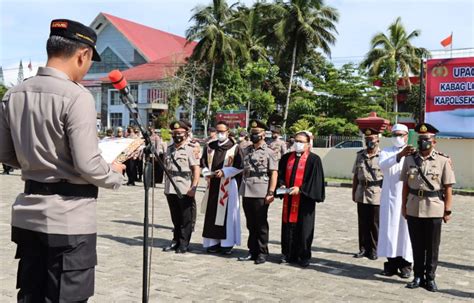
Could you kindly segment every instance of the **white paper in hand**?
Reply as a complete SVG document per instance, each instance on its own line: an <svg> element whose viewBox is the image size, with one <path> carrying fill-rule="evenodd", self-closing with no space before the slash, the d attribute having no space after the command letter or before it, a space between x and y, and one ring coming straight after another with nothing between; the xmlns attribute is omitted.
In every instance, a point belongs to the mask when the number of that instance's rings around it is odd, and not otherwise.
<svg viewBox="0 0 474 303"><path fill-rule="evenodd" d="M106 162L110 164L116 160L119 162L124 162L127 156L134 151L141 145L143 141L142 139L116 138L110 139L104 139L99 142L99 148L101 152L102 157L104 158Z"/></svg>

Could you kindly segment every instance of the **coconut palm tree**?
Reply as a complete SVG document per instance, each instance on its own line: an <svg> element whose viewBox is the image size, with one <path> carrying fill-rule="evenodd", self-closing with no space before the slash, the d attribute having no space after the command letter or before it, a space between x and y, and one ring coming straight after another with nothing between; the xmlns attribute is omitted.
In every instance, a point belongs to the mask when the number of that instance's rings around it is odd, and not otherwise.
<svg viewBox="0 0 474 303"><path fill-rule="evenodd" d="M414 30L408 34L399 16L394 22L389 25L387 34L380 32L375 35L371 41L371 48L360 65L364 68L367 68L370 76L377 76L386 80L388 86L392 88L393 92L394 106L394 112L397 112L397 104L396 100L397 92L397 82L399 78L403 78L410 89L411 85L409 78L410 74L415 75L419 73L422 56L429 57L430 55L429 51L424 48L416 47L412 44L412 40L420 35L420 30Z"/></svg>
<svg viewBox="0 0 474 303"><path fill-rule="evenodd" d="M245 54L245 45L232 36L232 29L231 25L234 20L235 4L229 6L225 0L213 0L212 4L208 6L199 6L193 9L194 14L189 21L194 21L194 25L189 28L186 32L186 38L190 41L198 41L190 60L208 63L211 68L209 89L208 96L208 102L204 126L207 133L207 126L209 122L212 97L212 93L215 70L217 64L233 63L238 54Z"/></svg>
<svg viewBox="0 0 474 303"><path fill-rule="evenodd" d="M318 48L328 55L331 54L330 45L334 45L336 40L335 35L337 32L335 24L339 20L339 15L336 9L329 6L325 5L323 0L292 0L285 2L281 0L277 0L272 9L272 14L275 19L274 29L274 33L279 42L282 46L280 56L291 53L291 64L288 88L285 106L283 127L285 128L287 119L293 79L298 58Z"/></svg>

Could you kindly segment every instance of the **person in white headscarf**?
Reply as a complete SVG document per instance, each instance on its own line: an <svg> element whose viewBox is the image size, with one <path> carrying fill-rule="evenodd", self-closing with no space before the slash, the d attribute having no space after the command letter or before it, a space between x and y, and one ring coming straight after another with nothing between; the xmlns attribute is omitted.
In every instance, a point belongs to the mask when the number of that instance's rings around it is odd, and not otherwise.
<svg viewBox="0 0 474 303"><path fill-rule="evenodd" d="M402 193L403 183L400 179L400 175L403 165L405 157L416 151L413 147L407 144L408 138L408 127L402 124L395 124L392 128L392 146L382 150L379 160L379 164L383 172L384 178L381 195L380 208L379 236L378 240L377 253L378 257L387 257L388 261L384 263L383 275L390 276L398 274L403 278L409 278L411 273L411 264L413 261L412 249L406 220L402 215L401 211L402 203Z"/></svg>

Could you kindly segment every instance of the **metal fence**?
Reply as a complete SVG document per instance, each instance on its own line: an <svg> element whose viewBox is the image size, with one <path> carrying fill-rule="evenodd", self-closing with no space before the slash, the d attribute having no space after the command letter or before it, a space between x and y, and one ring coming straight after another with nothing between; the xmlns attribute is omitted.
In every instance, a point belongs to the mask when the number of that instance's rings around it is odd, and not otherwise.
<svg viewBox="0 0 474 303"><path fill-rule="evenodd" d="M313 140L313 147L320 147L324 148L333 147L339 143L343 142L347 141L345 142L353 141L352 146L350 147L360 147L354 141L363 141L362 137L356 136L344 136L334 135L330 135L328 136L315 136Z"/></svg>

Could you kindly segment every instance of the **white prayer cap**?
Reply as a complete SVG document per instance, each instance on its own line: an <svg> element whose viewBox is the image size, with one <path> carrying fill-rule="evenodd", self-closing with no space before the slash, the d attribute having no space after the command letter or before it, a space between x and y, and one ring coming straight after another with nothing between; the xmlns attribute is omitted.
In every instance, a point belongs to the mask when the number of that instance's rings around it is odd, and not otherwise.
<svg viewBox="0 0 474 303"><path fill-rule="evenodd" d="M406 125L402 124L397 124L393 125L393 126L391 130L392 133L398 131L403 131L407 133L408 133L408 127Z"/></svg>

